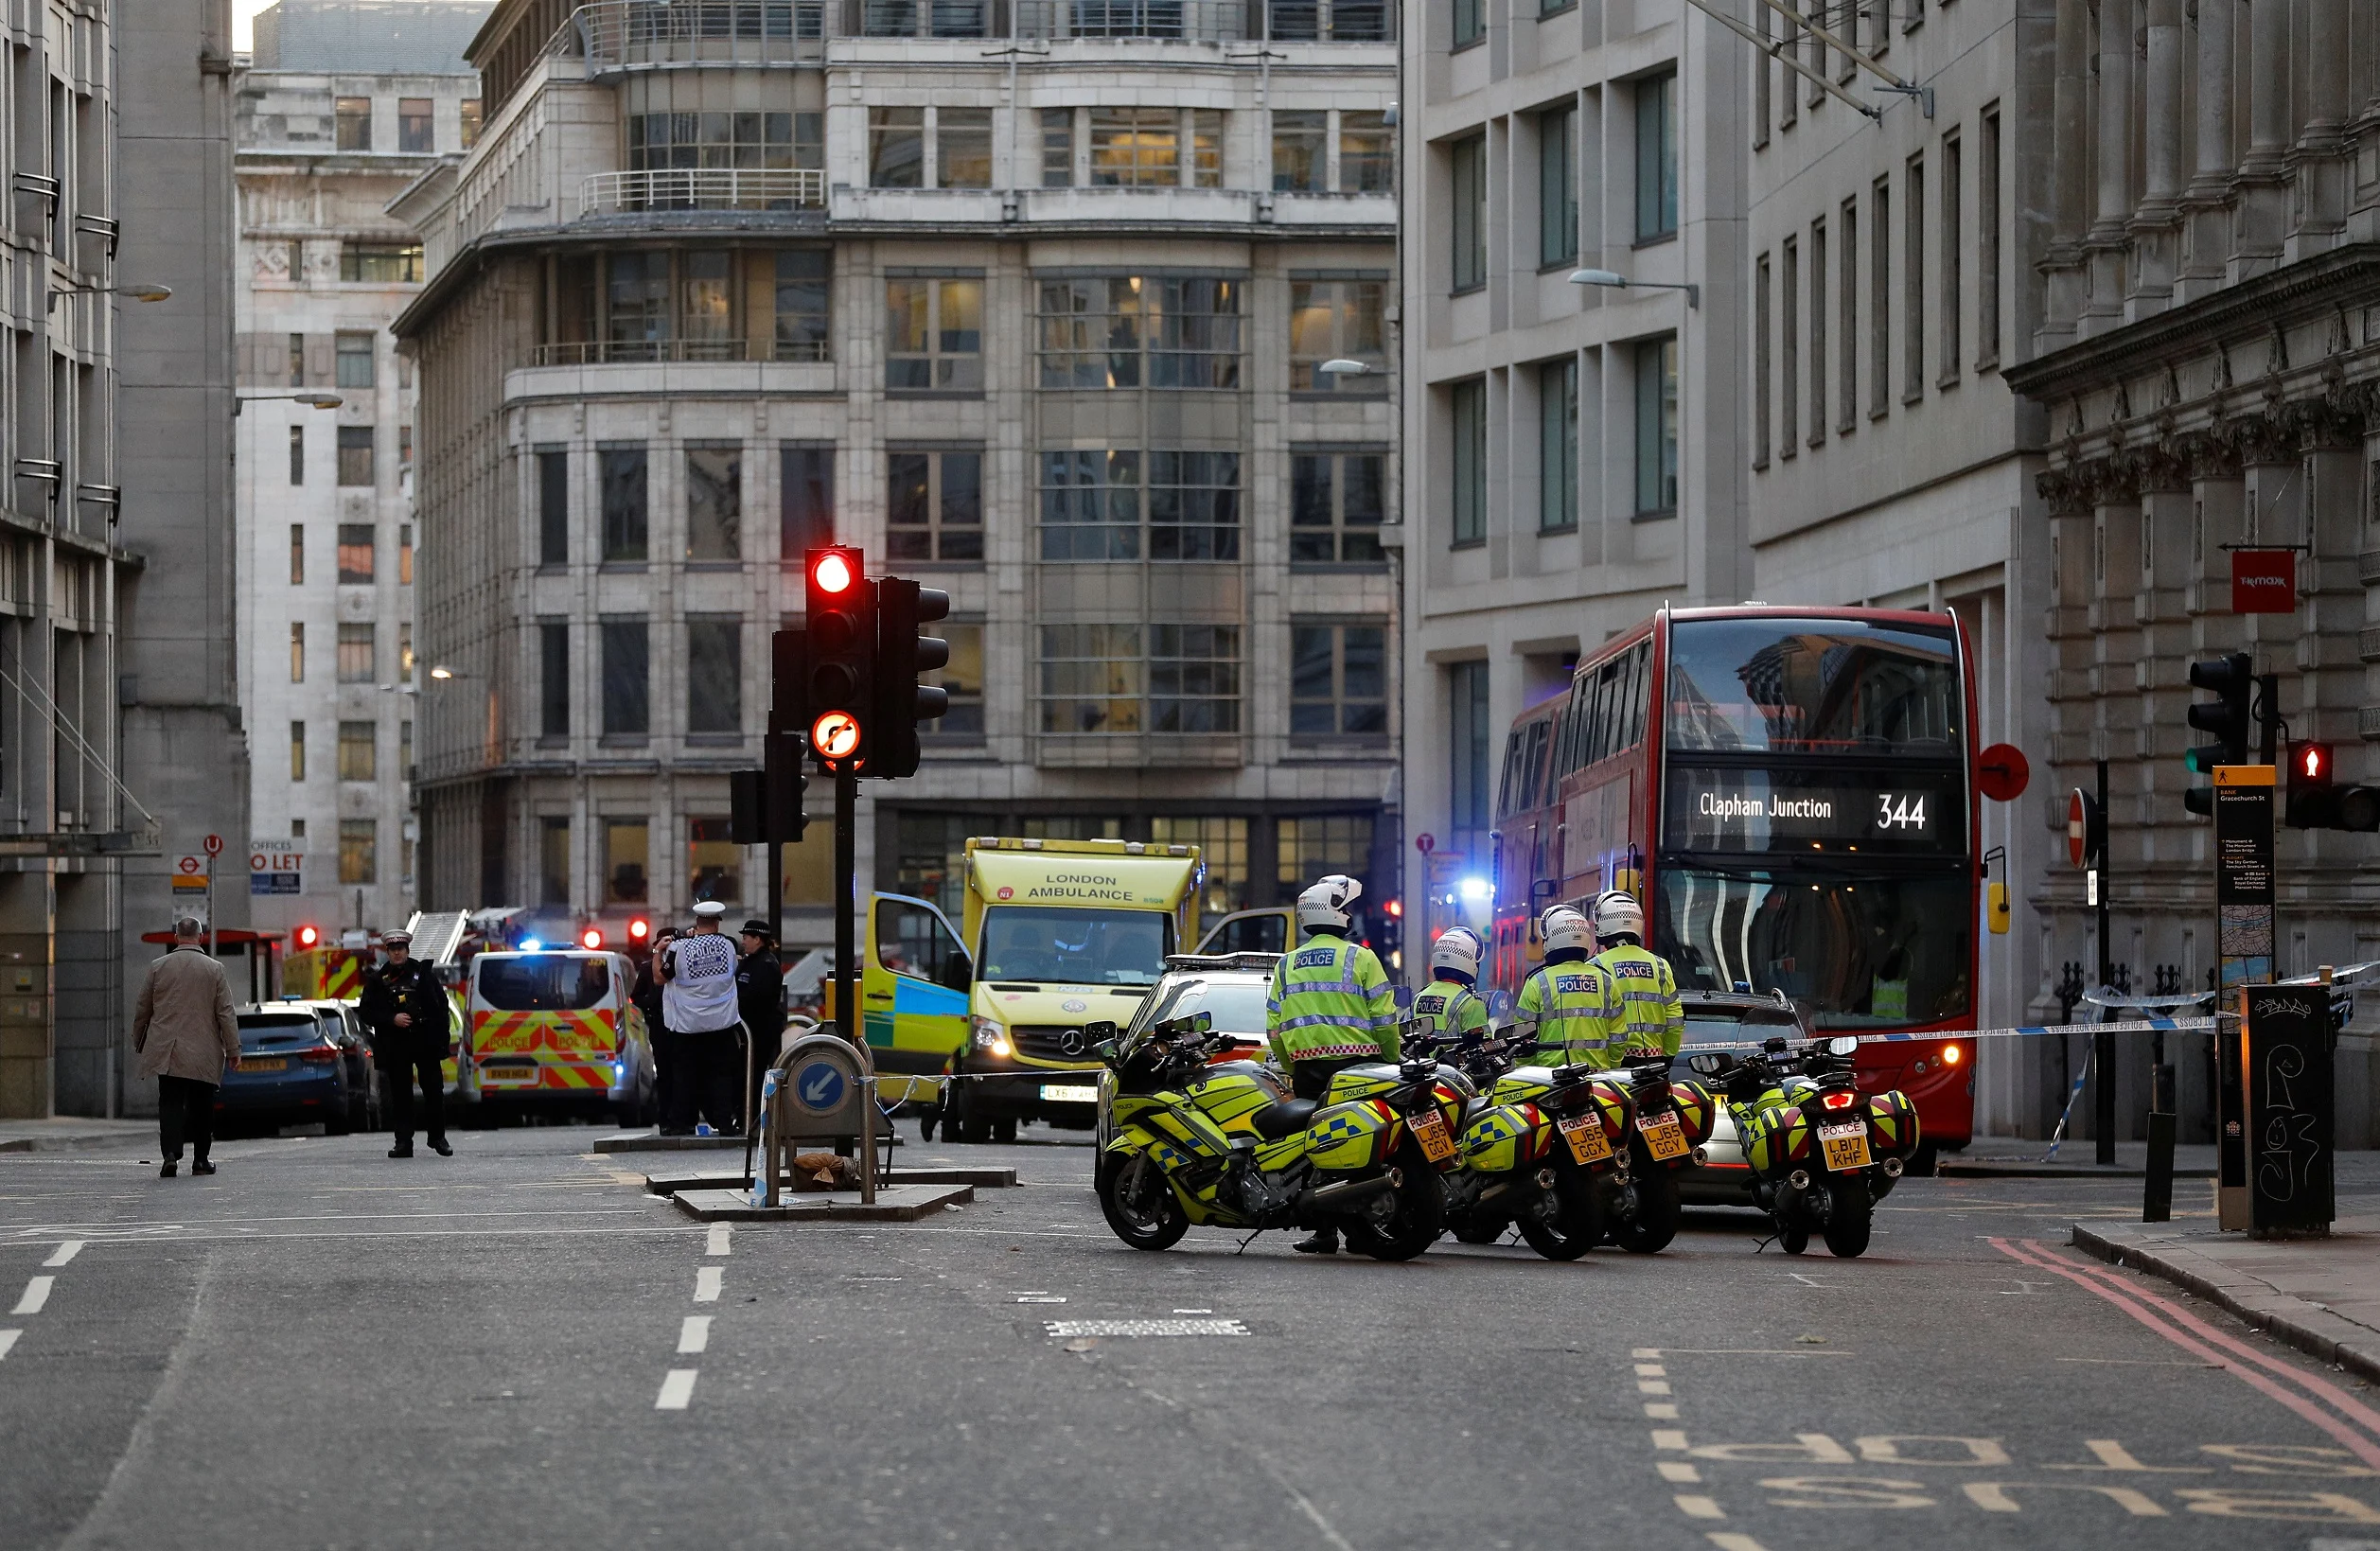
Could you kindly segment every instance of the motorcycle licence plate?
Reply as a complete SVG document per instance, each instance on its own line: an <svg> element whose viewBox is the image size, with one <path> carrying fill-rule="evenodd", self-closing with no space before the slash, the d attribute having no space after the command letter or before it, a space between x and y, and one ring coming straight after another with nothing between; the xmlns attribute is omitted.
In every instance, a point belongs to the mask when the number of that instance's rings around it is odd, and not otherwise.
<svg viewBox="0 0 2380 1551"><path fill-rule="evenodd" d="M1446 1162L1454 1155L1455 1148L1441 1116L1435 1109L1410 1118L1410 1126L1427 1159L1434 1164Z"/></svg>
<svg viewBox="0 0 2380 1551"><path fill-rule="evenodd" d="M1559 1128L1569 1147L1575 1161L1581 1165L1591 1165L1611 1158L1612 1149L1599 1119L1589 1115L1559 1121Z"/></svg>
<svg viewBox="0 0 2380 1551"><path fill-rule="evenodd" d="M1819 1126L1818 1134L1824 1151L1825 1166L1829 1171L1854 1170L1867 1167L1872 1161L1868 1141L1867 1126L1863 1120Z"/></svg>
<svg viewBox="0 0 2380 1551"><path fill-rule="evenodd" d="M1657 1116L1640 1116L1637 1122L1640 1134L1644 1137L1648 1150L1656 1161L1666 1161L1685 1155L1689 1149L1675 1113L1665 1113Z"/></svg>

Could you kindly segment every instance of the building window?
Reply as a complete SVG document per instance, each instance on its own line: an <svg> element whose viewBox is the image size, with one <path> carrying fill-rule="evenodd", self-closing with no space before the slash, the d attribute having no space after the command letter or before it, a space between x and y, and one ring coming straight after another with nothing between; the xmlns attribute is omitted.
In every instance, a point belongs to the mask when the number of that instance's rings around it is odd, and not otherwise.
<svg viewBox="0 0 2380 1551"><path fill-rule="evenodd" d="M992 186L992 115L990 108L943 107L934 109L936 159L935 186L943 188L988 188Z"/></svg>
<svg viewBox="0 0 2380 1551"><path fill-rule="evenodd" d="M1537 377L1540 400L1540 533L1550 534L1576 530L1578 522L1578 361L1574 354L1540 366Z"/></svg>
<svg viewBox="0 0 2380 1551"><path fill-rule="evenodd" d="M1291 285L1290 386L1292 392L1321 392L1361 397L1388 396L1384 320L1388 284L1385 280L1293 280ZM1332 359L1354 360L1371 369L1360 374L1323 374L1316 368Z"/></svg>
<svg viewBox="0 0 2380 1551"><path fill-rule="evenodd" d="M420 245L348 242L342 245L340 258L341 281L353 283L419 283L423 277L423 251Z"/></svg>
<svg viewBox="0 0 2380 1551"><path fill-rule="evenodd" d="M370 585L375 578L376 535L371 524L343 524L337 527L337 580L342 585Z"/></svg>
<svg viewBox="0 0 2380 1551"><path fill-rule="evenodd" d="M1679 219L1679 185L1677 135L1678 76L1674 71L1639 80L1635 87L1636 187L1636 240L1641 243L1676 235Z"/></svg>
<svg viewBox="0 0 2380 1551"><path fill-rule="evenodd" d="M305 429L301 424L289 427L289 484L292 486L302 486L305 482Z"/></svg>
<svg viewBox="0 0 2380 1551"><path fill-rule="evenodd" d="M1135 625L1040 626L1040 730L1046 733L1134 733L1142 731L1142 694L1145 685L1141 626Z"/></svg>
<svg viewBox="0 0 2380 1551"><path fill-rule="evenodd" d="M774 324L774 356L780 361L825 361L831 360L831 253L824 249L785 249L775 255Z"/></svg>
<svg viewBox="0 0 2380 1551"><path fill-rule="evenodd" d="M678 331L686 360L737 359L746 354L739 340L734 337L734 255L725 250L696 250L679 254L679 283L677 290L679 317Z"/></svg>
<svg viewBox="0 0 2380 1551"><path fill-rule="evenodd" d="M1760 42L1753 67L1754 74L1754 120L1752 145L1756 150L1764 148L1771 138L1773 117L1774 72L1767 51L1773 24L1768 7L1755 5L1752 9Z"/></svg>
<svg viewBox="0 0 2380 1551"><path fill-rule="evenodd" d="M467 150L475 147L483 127L484 117L483 98L473 97L460 100L459 111L461 148Z"/></svg>
<svg viewBox="0 0 2380 1551"><path fill-rule="evenodd" d="M339 97L334 99L334 149L340 151L369 151L372 148L372 105L369 97Z"/></svg>
<svg viewBox="0 0 2380 1551"><path fill-rule="evenodd" d="M1872 189L1870 224L1869 307L1869 413L1873 418L1889 413L1891 328L1890 241L1891 224L1891 190L1888 177L1877 179Z"/></svg>
<svg viewBox="0 0 2380 1551"><path fill-rule="evenodd" d="M1240 631L1237 626L1153 624L1149 627L1149 725L1152 731L1162 733L1203 733L1234 732L1239 730L1239 686Z"/></svg>
<svg viewBox="0 0 2380 1551"><path fill-rule="evenodd" d="M1574 262L1578 254L1578 211L1576 157L1577 114L1573 103L1537 115L1539 145L1540 268L1549 268Z"/></svg>
<svg viewBox="0 0 2380 1551"><path fill-rule="evenodd" d="M427 98L399 98L397 106L398 151L411 154L430 154L434 152L433 100Z"/></svg>
<svg viewBox="0 0 2380 1551"><path fill-rule="evenodd" d="M1489 664L1483 661L1454 663L1447 667L1451 714L1449 724L1451 827L1456 834L1483 837L1490 820L1490 751L1495 733L1489 714Z"/></svg>
<svg viewBox="0 0 2380 1551"><path fill-rule="evenodd" d="M1040 114L1042 159L1042 185L1048 187L1072 186L1074 181L1074 124L1076 110L1071 108L1045 108Z"/></svg>
<svg viewBox="0 0 2380 1551"><path fill-rule="evenodd" d="M307 777L307 724L302 720L293 720L289 723L290 744L290 778L292 783L303 783Z"/></svg>
<svg viewBox="0 0 2380 1551"><path fill-rule="evenodd" d="M337 679L340 683L368 684L377 682L377 626L371 623L340 624L337 638Z"/></svg>
<svg viewBox="0 0 2380 1551"><path fill-rule="evenodd" d="M1487 396L1485 379L1473 379L1454 384L1451 393L1453 441L1451 452L1453 542L1459 545L1485 541L1487 518Z"/></svg>
<svg viewBox="0 0 2380 1551"><path fill-rule="evenodd" d="M305 335L301 332L293 332L288 335L287 358L289 387L304 387L307 383L305 361ZM293 277L298 273L298 265L293 261L291 268Z"/></svg>
<svg viewBox="0 0 2380 1551"><path fill-rule="evenodd" d="M540 659L540 736L551 739L565 739L570 731L570 678L569 626L567 619L549 618L538 621Z"/></svg>
<svg viewBox="0 0 2380 1551"><path fill-rule="evenodd" d="M1240 284L1227 278L1115 275L1047 281L1040 286L1038 369L1041 387L1097 390L1134 388L1229 390L1238 388L1241 346Z"/></svg>
<svg viewBox="0 0 2380 1551"><path fill-rule="evenodd" d="M303 622L293 622L290 627L290 681L295 683L304 682L306 668L306 628Z"/></svg>
<svg viewBox="0 0 2380 1551"><path fill-rule="evenodd" d="M1292 622L1291 732L1294 739L1313 740L1343 738L1384 739L1387 732L1386 628L1380 623L1348 624Z"/></svg>
<svg viewBox="0 0 2380 1551"><path fill-rule="evenodd" d="M1976 365L1979 371L1997 367L2001 339L2001 125L1996 103L1984 110L1980 119L1981 141L1978 171L1977 269L1978 273Z"/></svg>
<svg viewBox="0 0 2380 1551"><path fill-rule="evenodd" d="M1800 354L1799 311L1801 278L1799 240L1794 238L1786 238L1781 246L1782 255L1780 343L1779 346L1781 415L1780 439L1782 454L1789 459L1797 455L1800 433Z"/></svg>
<svg viewBox="0 0 2380 1551"><path fill-rule="evenodd" d="M1826 375L1828 347L1826 308L1828 274L1827 231L1823 220L1812 222L1809 234L1809 328L1807 347L1809 373L1809 444L1815 448L1825 440L1827 420Z"/></svg>
<svg viewBox="0 0 2380 1551"><path fill-rule="evenodd" d="M378 823L375 819L342 819L339 823L339 881L344 885L370 885L377 882L377 854Z"/></svg>
<svg viewBox="0 0 2380 1551"><path fill-rule="evenodd" d="M1335 814L1283 818L1276 820L1276 880L1287 899L1308 880L1335 872L1362 878L1369 876L1375 826L1369 815Z"/></svg>
<svg viewBox="0 0 2380 1551"><path fill-rule="evenodd" d="M1771 461L1773 408L1772 336L1772 280L1771 256L1764 252L1755 262L1753 310L1754 468L1765 468Z"/></svg>
<svg viewBox="0 0 2380 1551"><path fill-rule="evenodd" d="M725 817L688 818L688 891L692 901L741 902L742 895L741 869L744 848L733 841L732 820Z"/></svg>
<svg viewBox="0 0 2380 1551"><path fill-rule="evenodd" d="M572 905L571 883L571 819L567 816L545 816L539 820L539 900L541 904L567 908Z"/></svg>
<svg viewBox="0 0 2380 1551"><path fill-rule="evenodd" d="M649 831L645 818L607 818L605 821L605 888L607 904L643 904L648 896Z"/></svg>
<svg viewBox="0 0 2380 1551"><path fill-rule="evenodd" d="M1100 107L1089 110L1089 175L1091 185L1130 187L1176 185L1181 182L1178 148L1178 113L1175 109L1157 107Z"/></svg>
<svg viewBox="0 0 2380 1551"><path fill-rule="evenodd" d="M1840 298L1837 433L1849 434L1856 426L1858 405L1859 316L1859 222L1857 196L1842 202L1840 218L1838 294Z"/></svg>
<svg viewBox="0 0 2380 1551"><path fill-rule="evenodd" d="M944 623L937 628L949 646L949 661L943 668L922 672L920 683L942 686L949 696L945 714L922 730L934 736L955 740L980 741L984 732L984 626L979 623Z"/></svg>
<svg viewBox="0 0 2380 1551"><path fill-rule="evenodd" d="M834 503L834 449L830 446L786 444L781 448L780 558L785 563L802 564L807 549L831 545L835 540Z"/></svg>
<svg viewBox="0 0 2380 1551"><path fill-rule="evenodd" d="M399 682L411 682L414 675L414 658L413 643L413 624L409 621L400 621L397 625L397 679Z"/></svg>
<svg viewBox="0 0 2380 1551"><path fill-rule="evenodd" d="M1237 452L1203 450L1156 450L1148 455L1149 556L1158 560L1236 560L1240 553L1240 456Z"/></svg>
<svg viewBox="0 0 2380 1551"><path fill-rule="evenodd" d="M869 110L871 186L888 187L988 188L991 185L991 110L983 108L938 107L876 107Z"/></svg>
<svg viewBox="0 0 2380 1551"><path fill-rule="evenodd" d="M606 737L645 737L650 732L648 629L643 618L607 618L600 622L603 715L602 731Z"/></svg>
<svg viewBox="0 0 2380 1551"><path fill-rule="evenodd" d="M1291 460L1291 559L1293 564L1379 564L1386 559L1378 536L1385 516L1385 453L1377 451L1293 450Z"/></svg>
<svg viewBox="0 0 2380 1551"><path fill-rule="evenodd" d="M1925 168L1922 155L1910 157L1906 168L1903 264L1905 338L1903 390L1904 402L1915 402L1923 394L1926 347L1924 322L1924 291L1925 254L1924 211L1926 200Z"/></svg>
<svg viewBox="0 0 2380 1551"><path fill-rule="evenodd" d="M1271 113L1272 133L1272 186L1275 191L1317 192L1329 188L1327 162L1329 140L1328 112L1323 110L1276 110Z"/></svg>
<svg viewBox="0 0 2380 1551"><path fill-rule="evenodd" d="M980 562L984 558L981 453L978 449L919 450L889 451L886 554L890 560L913 561Z"/></svg>
<svg viewBox="0 0 2380 1551"><path fill-rule="evenodd" d="M1080 449L1042 452L1040 489L1041 555L1046 560L1123 560L1139 558L1141 456L1137 451Z"/></svg>
<svg viewBox="0 0 2380 1551"><path fill-rule="evenodd" d="M687 620L688 731L694 735L740 735L742 729L742 621L734 616L696 616Z"/></svg>
<svg viewBox="0 0 2380 1551"><path fill-rule="evenodd" d="M558 448L540 448L536 454L538 484L538 550L540 565L556 567L568 564L569 466L568 450Z"/></svg>
<svg viewBox="0 0 2380 1551"><path fill-rule="evenodd" d="M302 523L290 524L289 537L289 579L291 586L303 586L305 579L305 529Z"/></svg>
<svg viewBox="0 0 2380 1551"><path fill-rule="evenodd" d="M1482 42L1486 35L1485 0L1452 0L1451 22L1451 49L1460 49Z"/></svg>
<svg viewBox="0 0 2380 1551"><path fill-rule="evenodd" d="M640 563L647 558L647 454L643 445L598 448L602 510L602 560L607 563Z"/></svg>
<svg viewBox="0 0 2380 1551"><path fill-rule="evenodd" d="M1635 347L1636 423L1636 508L1639 516L1674 514L1678 504L1678 343L1673 336L1641 344Z"/></svg>
<svg viewBox="0 0 2380 1551"><path fill-rule="evenodd" d="M626 163L628 169L787 169L802 165L796 154L797 115L789 113L659 112L626 116Z"/></svg>
<svg viewBox="0 0 2380 1551"><path fill-rule="evenodd" d="M886 386L892 390L956 392L979 392L983 384L982 338L983 281L978 278L896 278L887 281L887 309L890 326Z"/></svg>
<svg viewBox="0 0 2380 1551"><path fill-rule="evenodd" d="M612 360L661 359L672 330L669 253L634 251L608 255L606 265L608 343Z"/></svg>
<svg viewBox="0 0 2380 1551"><path fill-rule="evenodd" d="M1454 142L1451 148L1451 178L1452 290L1457 293L1485 286L1487 266L1487 158L1485 134L1476 134Z"/></svg>
<svg viewBox="0 0 2380 1551"><path fill-rule="evenodd" d="M734 561L740 556L741 491L741 443L691 441L686 444L687 525L685 558L691 561Z"/></svg>
<svg viewBox="0 0 2380 1551"><path fill-rule="evenodd" d="M1963 143L1956 132L1943 136L1940 208L1940 376L1943 386L1952 385L1960 374L1963 357L1961 313L1964 300L1962 201L1963 195Z"/></svg>
<svg viewBox="0 0 2380 1551"><path fill-rule="evenodd" d="M398 572L397 579L400 586L412 586L414 582L414 555L413 529L411 524L400 524L398 529L397 547Z"/></svg>
<svg viewBox="0 0 2380 1551"><path fill-rule="evenodd" d="M1387 125L1384 112L1343 110L1339 111L1339 157L1338 188L1341 193L1389 194L1394 190L1395 131Z"/></svg>
<svg viewBox="0 0 2380 1551"><path fill-rule="evenodd" d="M338 430L338 484L344 487L371 486L375 485L375 428L368 426L340 426Z"/></svg>
<svg viewBox="0 0 2380 1551"><path fill-rule="evenodd" d="M343 721L338 724L338 779L347 782L372 782L377 780L377 723L370 721Z"/></svg>
<svg viewBox="0 0 2380 1551"><path fill-rule="evenodd" d="M922 107L873 107L869 111L870 185L876 187L926 187L926 109Z"/></svg>
<svg viewBox="0 0 2380 1551"><path fill-rule="evenodd" d="M414 721L410 717L399 720L399 778L409 784L414 779ZM407 870L410 875L410 864Z"/></svg>

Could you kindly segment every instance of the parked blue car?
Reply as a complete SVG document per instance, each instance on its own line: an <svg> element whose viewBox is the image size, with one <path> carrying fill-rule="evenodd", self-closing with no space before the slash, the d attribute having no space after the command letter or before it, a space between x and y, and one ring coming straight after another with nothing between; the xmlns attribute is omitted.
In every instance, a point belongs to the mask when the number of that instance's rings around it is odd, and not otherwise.
<svg viewBox="0 0 2380 1551"><path fill-rule="evenodd" d="M356 1022L339 1004L287 1001L249 1006L237 1011L242 1054L236 1067L227 1070L216 1102L221 1122L272 1127L320 1122L331 1136L372 1127L377 1121L378 1102L368 1044Z"/></svg>

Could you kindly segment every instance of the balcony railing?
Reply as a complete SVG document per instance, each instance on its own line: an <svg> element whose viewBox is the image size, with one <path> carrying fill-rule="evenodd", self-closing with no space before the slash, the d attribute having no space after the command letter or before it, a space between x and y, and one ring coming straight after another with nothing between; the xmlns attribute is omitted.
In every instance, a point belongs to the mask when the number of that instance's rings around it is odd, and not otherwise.
<svg viewBox="0 0 2380 1551"><path fill-rule="evenodd" d="M786 341L772 339L675 338L548 343L536 346L532 363L538 366L657 363L783 362L815 364L832 361L828 341Z"/></svg>
<svg viewBox="0 0 2380 1551"><path fill-rule="evenodd" d="M580 212L589 215L681 210L730 210L782 211L823 207L825 201L825 173L818 168L662 168L594 173L584 178Z"/></svg>
<svg viewBox="0 0 2380 1551"><path fill-rule="evenodd" d="M1390 0L596 0L579 8L555 45L583 55L590 75L652 64L766 65L820 62L829 38L898 39L1145 40L1204 42L1394 43L1397 11Z"/></svg>

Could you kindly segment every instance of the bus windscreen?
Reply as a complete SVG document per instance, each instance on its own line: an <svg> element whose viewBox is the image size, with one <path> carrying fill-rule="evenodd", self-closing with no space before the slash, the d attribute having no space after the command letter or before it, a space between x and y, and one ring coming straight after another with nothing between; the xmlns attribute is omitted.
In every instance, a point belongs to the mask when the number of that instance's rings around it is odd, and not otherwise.
<svg viewBox="0 0 2380 1551"><path fill-rule="evenodd" d="M1884 752L1956 757L1962 748L1963 697L1956 637L1949 627L1835 619L1746 616L1680 621L1672 626L1669 649L1667 746L1671 750L1793 753Z"/></svg>
<svg viewBox="0 0 2380 1551"><path fill-rule="evenodd" d="M1966 872L1849 876L1811 869L1700 870L1670 867L1658 872L1654 927L1656 947L1670 959L1681 989L1783 994L1808 1009L1819 1029L1895 1028L1956 1020L1970 1012L1974 903Z"/></svg>

